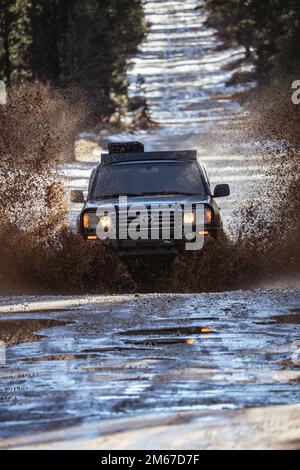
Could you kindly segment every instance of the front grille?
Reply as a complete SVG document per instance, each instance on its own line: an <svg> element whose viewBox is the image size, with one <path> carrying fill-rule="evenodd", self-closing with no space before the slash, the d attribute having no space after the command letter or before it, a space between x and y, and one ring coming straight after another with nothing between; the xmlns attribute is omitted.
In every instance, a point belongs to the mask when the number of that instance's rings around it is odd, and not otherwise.
<svg viewBox="0 0 300 470"><path fill-rule="evenodd" d="M179 224L179 230L175 225L175 216L174 212L164 208L160 209L155 209L147 208L148 212L142 215L142 219L145 223L148 223L148 227L145 231L148 239L174 239L181 238L182 235L178 236L178 231L182 230L182 223ZM122 222L122 217L126 216L126 209L122 209L124 210L119 210L118 217L118 230L127 231L127 239L129 239L128 231L131 223L134 220L139 216L138 214L133 216L127 216L127 221ZM180 208L180 212L178 218L180 217L180 223L182 219L182 208ZM119 237L119 231L118 234Z"/></svg>

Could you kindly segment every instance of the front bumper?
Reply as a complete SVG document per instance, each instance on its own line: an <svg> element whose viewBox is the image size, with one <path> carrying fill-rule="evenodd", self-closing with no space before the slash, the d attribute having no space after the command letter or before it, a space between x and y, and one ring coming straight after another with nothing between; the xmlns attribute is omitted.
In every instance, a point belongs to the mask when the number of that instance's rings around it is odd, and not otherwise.
<svg viewBox="0 0 300 470"><path fill-rule="evenodd" d="M120 256L132 256L155 255L175 255L180 248L184 246L184 242L181 240L121 240L117 241L111 241L110 244L119 252Z"/></svg>
<svg viewBox="0 0 300 470"><path fill-rule="evenodd" d="M107 240L103 242L117 251L120 256L132 256L155 255L175 255L180 251L185 249L186 240L184 239L176 240L178 239L143 239L133 240L129 239L125 240L120 240ZM205 240L209 237L216 239L222 234L222 228L211 228L205 228ZM81 233L83 238L88 241L98 241L98 237L91 233Z"/></svg>

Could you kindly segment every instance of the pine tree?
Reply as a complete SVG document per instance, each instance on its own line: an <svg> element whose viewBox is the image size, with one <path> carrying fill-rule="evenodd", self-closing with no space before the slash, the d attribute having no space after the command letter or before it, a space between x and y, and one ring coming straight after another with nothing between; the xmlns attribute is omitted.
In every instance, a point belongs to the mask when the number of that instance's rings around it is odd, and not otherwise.
<svg viewBox="0 0 300 470"><path fill-rule="evenodd" d="M128 58L134 54L145 33L145 29L142 6L140 0L87 0L83 2L76 0L72 9L67 34L63 72L65 80L75 82L83 86L91 94L100 114L106 109L112 110L120 104L120 97L126 96L127 86L125 75Z"/></svg>
<svg viewBox="0 0 300 470"><path fill-rule="evenodd" d="M263 77L275 71L280 72L292 72L298 69L300 64L300 0L206 0L206 7L209 14L207 24L217 29L218 33L227 45L234 46L244 46L246 53L246 57L252 60L256 67L258 77Z"/></svg>
<svg viewBox="0 0 300 470"><path fill-rule="evenodd" d="M7 86L11 85L12 64L11 62L10 39L9 40L12 22L12 15L10 9L11 0L0 0L0 78L6 81Z"/></svg>
<svg viewBox="0 0 300 470"><path fill-rule="evenodd" d="M129 59L135 52L145 33L144 15L141 0L0 0L0 78L4 78L8 87L22 80L33 79L47 81L59 87L67 87L74 84L78 85L89 97L95 108L95 113L99 116L107 115L126 104L127 88L126 71Z"/></svg>

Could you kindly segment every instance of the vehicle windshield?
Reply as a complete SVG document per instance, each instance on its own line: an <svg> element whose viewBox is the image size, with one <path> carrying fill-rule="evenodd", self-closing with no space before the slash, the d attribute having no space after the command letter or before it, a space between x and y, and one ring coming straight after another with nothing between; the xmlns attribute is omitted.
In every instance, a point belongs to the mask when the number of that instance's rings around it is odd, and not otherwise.
<svg viewBox="0 0 300 470"><path fill-rule="evenodd" d="M205 195L205 190L199 167L196 162L166 161L154 162L130 162L115 164L110 166L104 167L98 172L98 176L93 188L91 197L94 199L109 197L116 197L120 195L136 196L154 194L180 194Z"/></svg>

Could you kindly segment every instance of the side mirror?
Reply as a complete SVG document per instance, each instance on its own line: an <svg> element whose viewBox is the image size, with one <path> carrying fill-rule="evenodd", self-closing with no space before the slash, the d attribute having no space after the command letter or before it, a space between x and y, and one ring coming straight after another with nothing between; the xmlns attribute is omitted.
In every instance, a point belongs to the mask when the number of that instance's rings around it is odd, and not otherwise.
<svg viewBox="0 0 300 470"><path fill-rule="evenodd" d="M84 195L82 190L71 190L70 194L70 198L71 202L76 203L84 203Z"/></svg>
<svg viewBox="0 0 300 470"><path fill-rule="evenodd" d="M219 184L215 186L213 197L216 198L221 197L225 197L230 195L230 188L228 184Z"/></svg>

